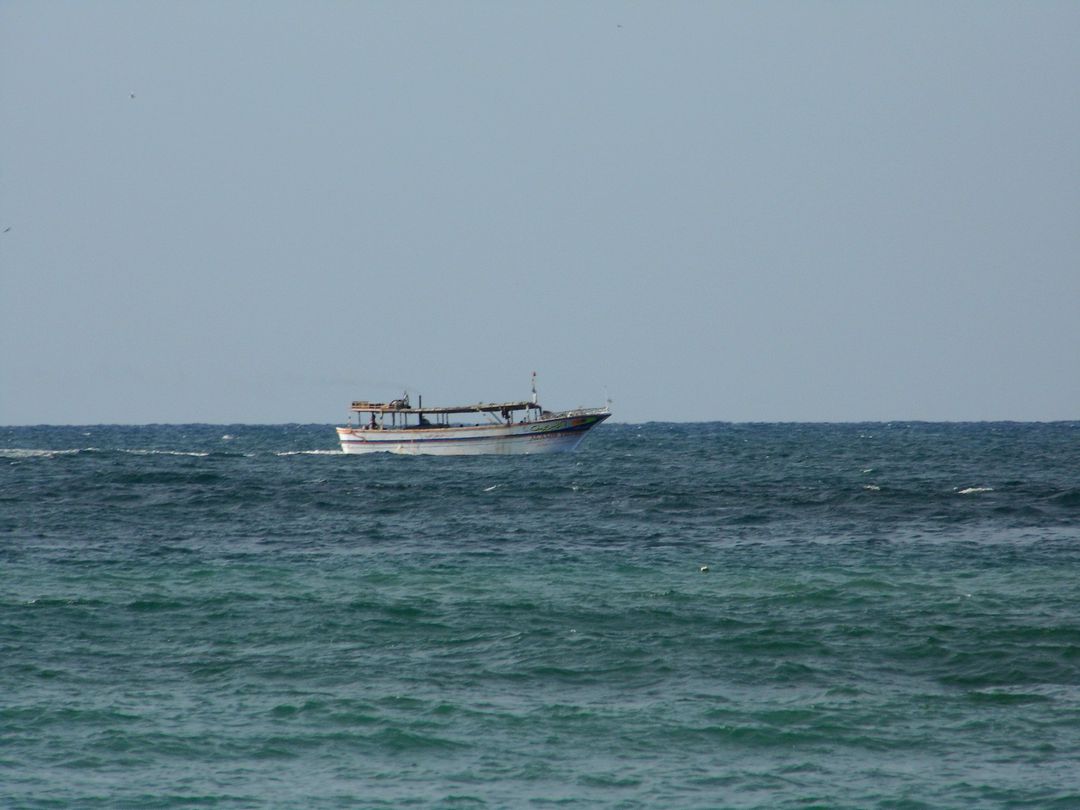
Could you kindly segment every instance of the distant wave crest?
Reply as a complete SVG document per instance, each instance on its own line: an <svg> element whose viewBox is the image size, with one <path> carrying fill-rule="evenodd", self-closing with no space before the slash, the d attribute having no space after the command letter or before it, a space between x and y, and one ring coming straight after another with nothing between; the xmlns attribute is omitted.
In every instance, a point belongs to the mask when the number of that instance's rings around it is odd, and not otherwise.
<svg viewBox="0 0 1080 810"><path fill-rule="evenodd" d="M70 455L82 452L78 449L66 449L62 450L50 449L0 448L0 458L5 458L14 460L18 460L34 458L51 458L60 455Z"/></svg>

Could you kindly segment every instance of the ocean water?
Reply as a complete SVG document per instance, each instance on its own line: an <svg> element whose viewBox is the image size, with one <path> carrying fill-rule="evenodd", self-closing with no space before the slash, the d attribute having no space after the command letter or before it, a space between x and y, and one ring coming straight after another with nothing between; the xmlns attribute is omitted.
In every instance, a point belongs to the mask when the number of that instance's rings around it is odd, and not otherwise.
<svg viewBox="0 0 1080 810"><path fill-rule="evenodd" d="M604 424L574 454L540 457L442 458L340 455L331 426L112 426L0 428L0 807L367 808L1080 808L1080 424L891 424L836 425Z"/></svg>

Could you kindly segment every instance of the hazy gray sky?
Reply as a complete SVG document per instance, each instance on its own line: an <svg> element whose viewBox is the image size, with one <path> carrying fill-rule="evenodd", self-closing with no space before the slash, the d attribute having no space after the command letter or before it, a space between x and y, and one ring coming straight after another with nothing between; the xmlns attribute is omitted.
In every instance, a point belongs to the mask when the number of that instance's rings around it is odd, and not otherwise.
<svg viewBox="0 0 1080 810"><path fill-rule="evenodd" d="M1 2L0 14L0 424L130 422L336 422L352 398L393 398L407 385L431 404L524 398L534 369L547 407L600 404L609 391L618 421L681 420L1080 419L1080 2L881 3L99 2Z"/></svg>

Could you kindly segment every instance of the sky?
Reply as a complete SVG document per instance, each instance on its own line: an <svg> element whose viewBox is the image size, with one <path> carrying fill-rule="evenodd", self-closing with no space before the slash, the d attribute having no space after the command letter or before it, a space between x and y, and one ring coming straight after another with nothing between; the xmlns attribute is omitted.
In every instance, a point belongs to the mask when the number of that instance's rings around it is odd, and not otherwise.
<svg viewBox="0 0 1080 810"><path fill-rule="evenodd" d="M525 399L535 370L542 404L552 409L613 403L614 421L730 421L1055 420L1080 418L1080 8L1076 2L280 2L0 2L0 424L344 422L349 401L421 394L429 405Z"/></svg>

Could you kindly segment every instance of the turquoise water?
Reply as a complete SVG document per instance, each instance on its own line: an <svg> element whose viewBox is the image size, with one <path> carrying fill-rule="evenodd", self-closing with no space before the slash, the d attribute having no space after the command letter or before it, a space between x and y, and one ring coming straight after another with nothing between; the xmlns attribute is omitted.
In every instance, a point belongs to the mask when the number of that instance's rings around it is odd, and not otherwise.
<svg viewBox="0 0 1080 810"><path fill-rule="evenodd" d="M1080 807L1080 423L1050 424L602 425L574 455L514 458L342 457L327 426L0 427L0 807L286 807L915 808Z"/></svg>

